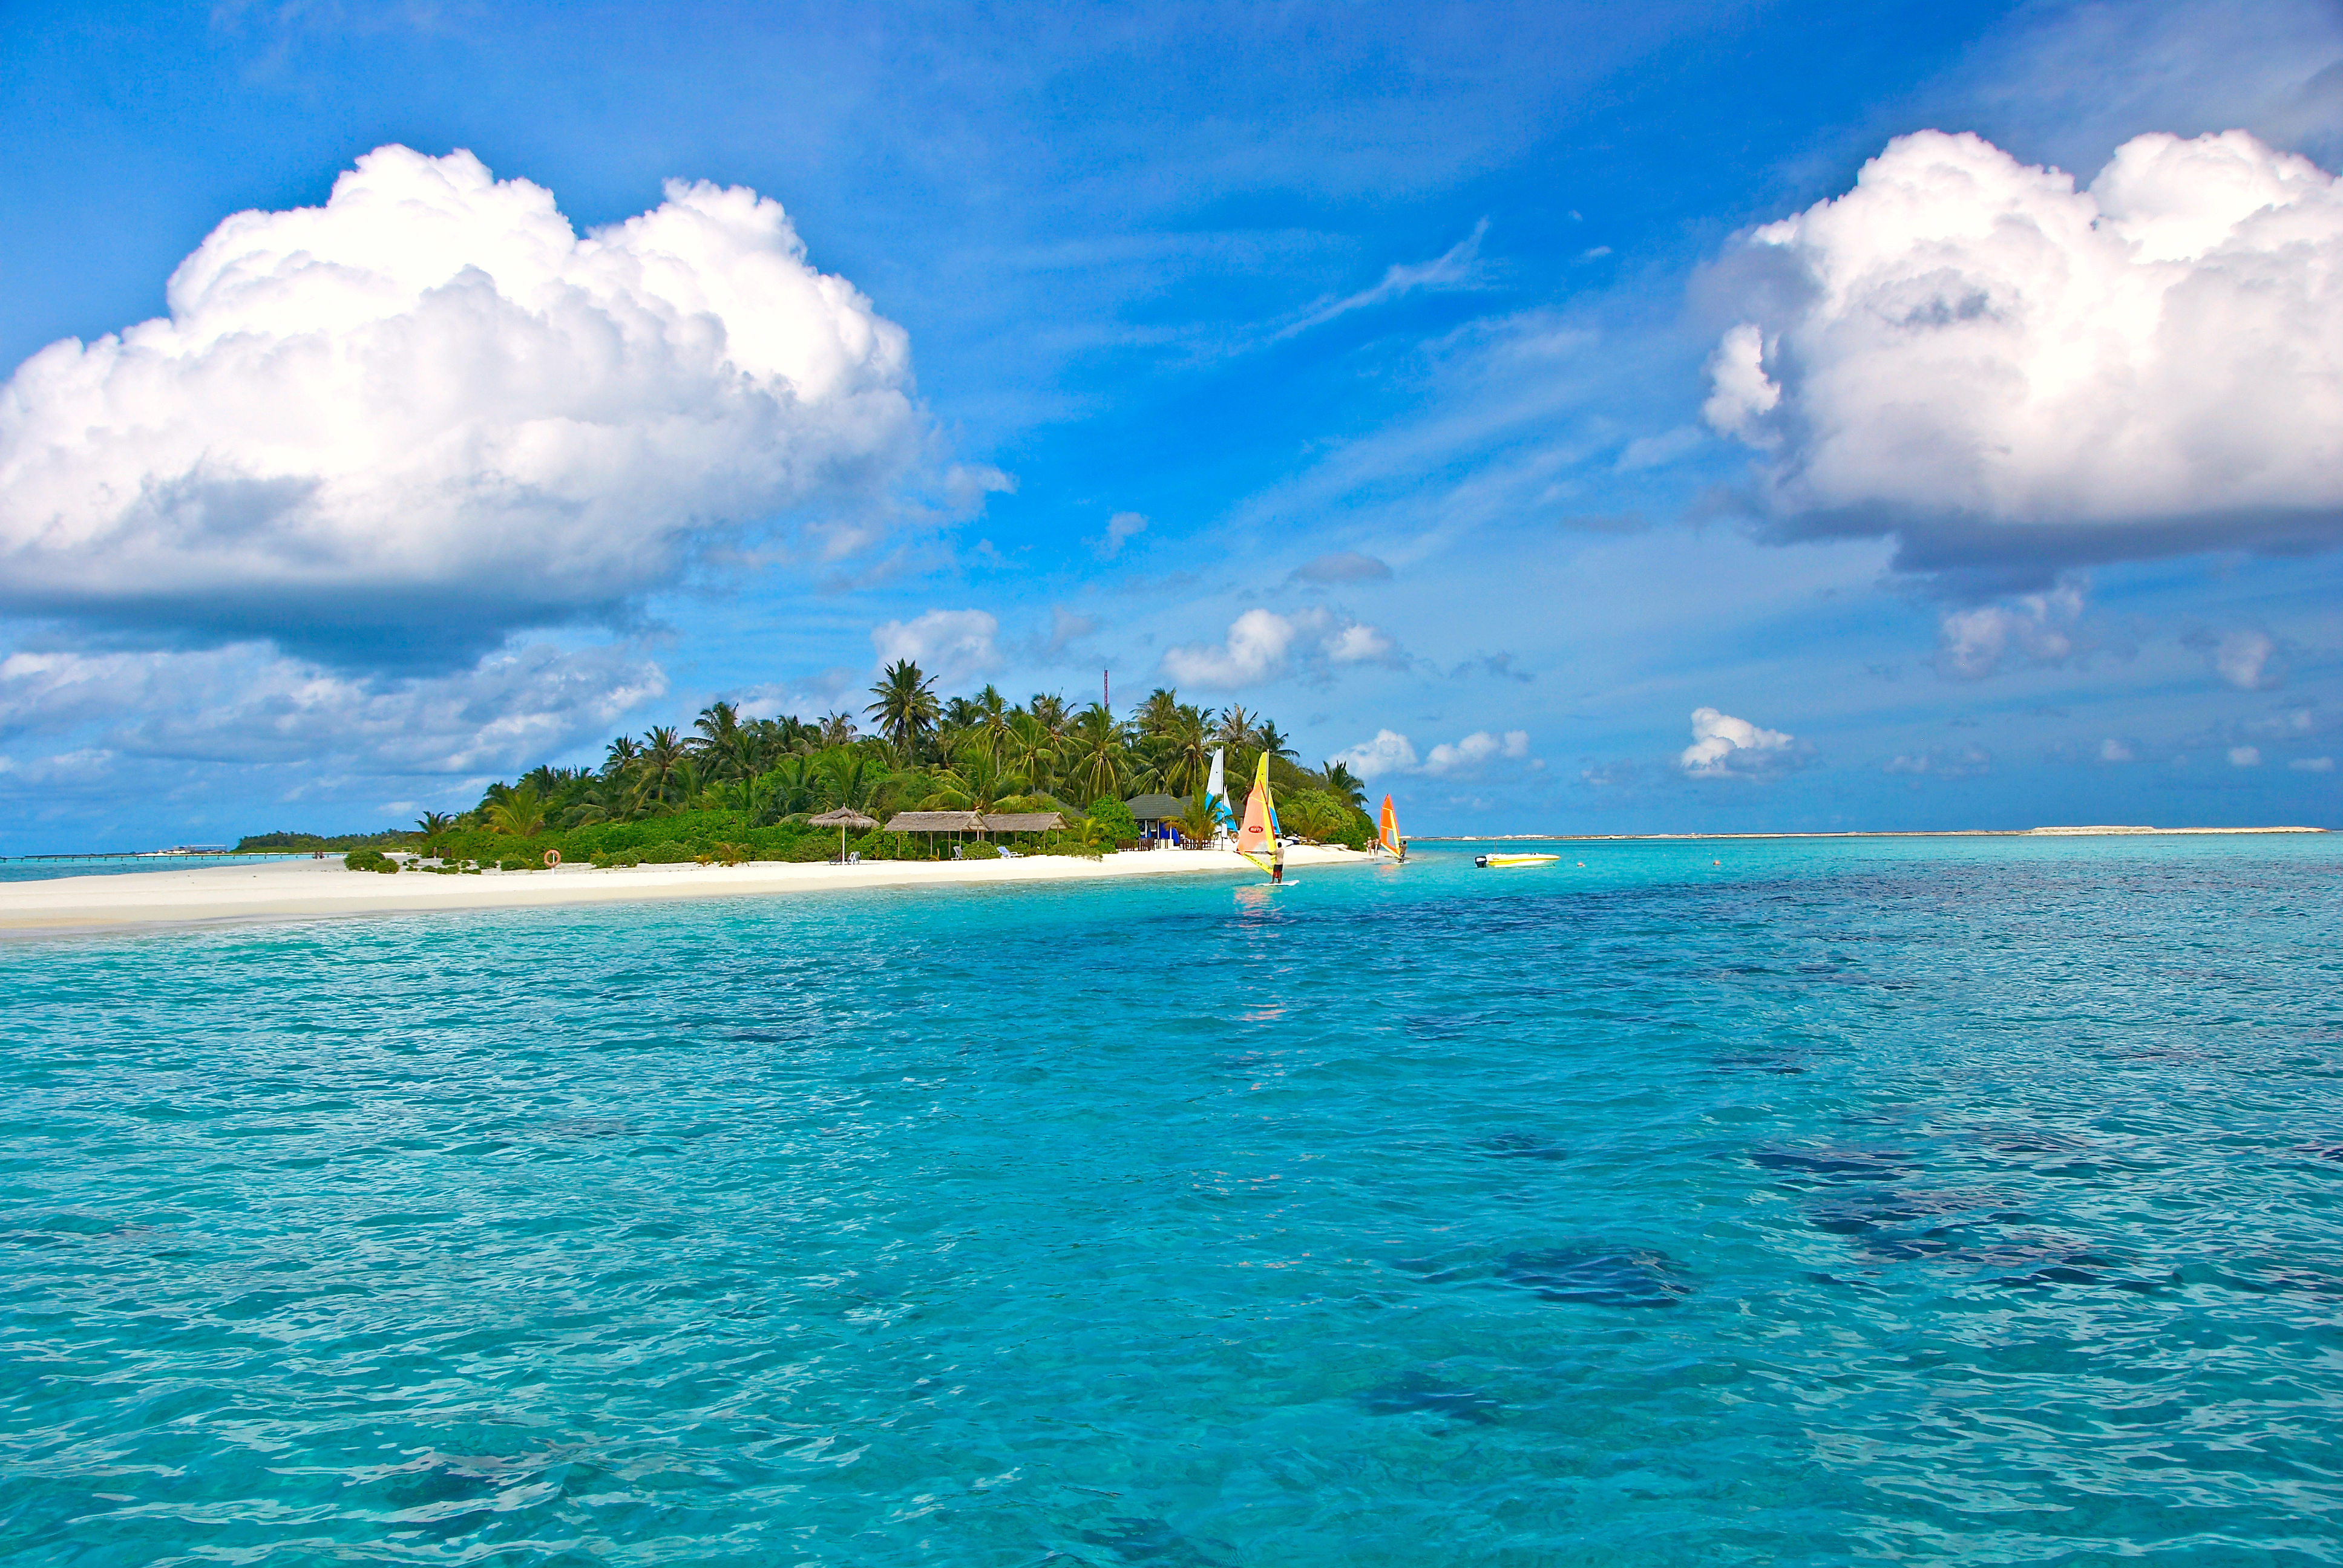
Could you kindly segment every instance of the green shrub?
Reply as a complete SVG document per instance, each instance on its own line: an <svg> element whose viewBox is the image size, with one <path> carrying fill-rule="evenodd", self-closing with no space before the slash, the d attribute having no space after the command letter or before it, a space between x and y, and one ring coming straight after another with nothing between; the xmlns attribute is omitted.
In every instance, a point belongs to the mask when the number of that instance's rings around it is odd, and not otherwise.
<svg viewBox="0 0 2343 1568"><path fill-rule="evenodd" d="M1139 838L1138 823L1126 804L1113 797L1102 797L1092 803L1086 814L1089 820L1095 823L1112 844L1136 843Z"/></svg>
<svg viewBox="0 0 2343 1568"><path fill-rule="evenodd" d="M368 847L352 850L343 857L346 869L356 871L370 871L384 874L395 874L401 869L398 861L387 856L377 849Z"/></svg>
<svg viewBox="0 0 2343 1568"><path fill-rule="evenodd" d="M680 864L692 862L696 858L695 851L685 843L670 839L653 845L642 851L639 858L641 864Z"/></svg>
<svg viewBox="0 0 2343 1568"><path fill-rule="evenodd" d="M999 847L989 842L966 843L961 849L962 859L994 859L1000 858Z"/></svg>

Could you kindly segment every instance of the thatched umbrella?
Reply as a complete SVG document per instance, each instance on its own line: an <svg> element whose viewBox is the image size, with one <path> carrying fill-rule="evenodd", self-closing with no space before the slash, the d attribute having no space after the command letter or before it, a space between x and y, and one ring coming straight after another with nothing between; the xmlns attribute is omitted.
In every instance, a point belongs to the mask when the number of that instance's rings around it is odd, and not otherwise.
<svg viewBox="0 0 2343 1568"><path fill-rule="evenodd" d="M840 863L844 864L846 856L846 832L849 828L865 831L880 825L877 819L851 809L842 808L808 819L809 825L825 828L836 825L840 830Z"/></svg>

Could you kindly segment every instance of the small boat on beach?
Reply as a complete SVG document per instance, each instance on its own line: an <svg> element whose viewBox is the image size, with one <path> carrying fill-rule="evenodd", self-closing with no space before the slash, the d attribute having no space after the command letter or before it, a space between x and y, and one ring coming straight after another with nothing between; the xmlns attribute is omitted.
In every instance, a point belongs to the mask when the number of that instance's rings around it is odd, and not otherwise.
<svg viewBox="0 0 2343 1568"><path fill-rule="evenodd" d="M1474 864L1479 869L1508 869L1537 867L1558 863L1560 856L1549 853L1495 853L1476 855Z"/></svg>

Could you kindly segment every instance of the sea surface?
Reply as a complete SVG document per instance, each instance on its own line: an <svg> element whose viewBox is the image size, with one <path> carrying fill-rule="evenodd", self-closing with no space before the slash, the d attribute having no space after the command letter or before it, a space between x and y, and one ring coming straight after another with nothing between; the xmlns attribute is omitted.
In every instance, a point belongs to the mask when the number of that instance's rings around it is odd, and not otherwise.
<svg viewBox="0 0 2343 1568"><path fill-rule="evenodd" d="M312 859L311 854L284 855L253 854L163 854L130 853L65 857L23 856L0 859L0 883L82 876L196 869L231 865Z"/></svg>
<svg viewBox="0 0 2343 1568"><path fill-rule="evenodd" d="M0 1560L11 1564L1138 1564L2338 1563L2343 1553L2343 838L1571 844L1549 870L1483 872L1449 845L1394 869L1301 870L1277 891L1224 878L377 919L0 947Z"/></svg>

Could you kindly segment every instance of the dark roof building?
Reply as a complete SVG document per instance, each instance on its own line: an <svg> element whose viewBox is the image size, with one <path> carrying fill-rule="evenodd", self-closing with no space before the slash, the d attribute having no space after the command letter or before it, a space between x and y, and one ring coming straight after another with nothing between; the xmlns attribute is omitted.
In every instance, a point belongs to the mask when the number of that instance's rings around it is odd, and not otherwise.
<svg viewBox="0 0 2343 1568"><path fill-rule="evenodd" d="M1189 808L1189 799L1161 793L1149 793L1134 798L1125 802L1136 821L1142 826L1176 820L1185 815Z"/></svg>

